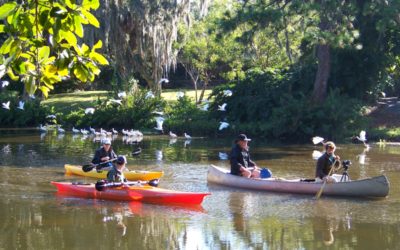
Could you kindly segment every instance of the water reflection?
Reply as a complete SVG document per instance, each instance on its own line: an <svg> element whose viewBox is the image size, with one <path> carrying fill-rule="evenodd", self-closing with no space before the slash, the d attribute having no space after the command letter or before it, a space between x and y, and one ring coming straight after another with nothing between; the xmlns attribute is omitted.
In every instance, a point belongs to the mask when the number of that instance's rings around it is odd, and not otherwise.
<svg viewBox="0 0 400 250"><path fill-rule="evenodd" d="M352 160L354 164L348 169L352 179L386 173L391 183L390 195L387 199L375 200L342 199L325 197L317 201L308 196L259 192L220 187L212 188L206 181L207 168L210 163L229 168L229 162L218 153L230 152L231 139L193 139L188 147L183 139L171 144L168 136L146 136L137 144L126 144L119 136L112 143L117 153L128 154L128 168L140 170L161 170L165 173L160 182L160 187L188 191L209 191L213 194L207 197L200 207L163 206L151 204L116 202L64 197L58 197L50 181L78 181L93 182L93 179L75 176L65 176L63 167L66 163L79 165L90 161L100 142L93 141L94 135L67 134L60 138L53 130L42 136L39 132L0 132L0 226L3 230L0 236L0 249L77 249L90 248L113 249L117 247L124 249L335 249L399 249L400 220L398 213L400 194L398 187L400 182L400 147L388 146L380 148L372 147L368 152L359 146L343 145L339 147L341 158ZM285 145L276 146L266 145L256 138L252 142L254 160L260 165L265 165L272 169L275 175L285 177L309 177L314 175L315 161L309 156L315 148L311 145ZM143 149L140 156L132 157L131 152L138 147Z"/></svg>

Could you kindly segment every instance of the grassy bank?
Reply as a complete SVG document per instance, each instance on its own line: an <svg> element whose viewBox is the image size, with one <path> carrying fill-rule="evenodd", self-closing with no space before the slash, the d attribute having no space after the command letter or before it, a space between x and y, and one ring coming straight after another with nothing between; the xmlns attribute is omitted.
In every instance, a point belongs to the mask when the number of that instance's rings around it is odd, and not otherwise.
<svg viewBox="0 0 400 250"><path fill-rule="evenodd" d="M80 92L67 93L50 95L49 98L43 101L41 105L51 108L58 113L58 112L66 114L74 110L81 108L86 109L84 108L92 107L96 106L98 100L105 100L108 96L108 91L78 91ZM172 102L177 100L177 94L178 90L164 90L161 96L165 101ZM193 100L195 100L195 90L181 90L189 97ZM205 99L209 96L212 90L206 90L205 95ZM200 95L200 91L198 91L198 95Z"/></svg>

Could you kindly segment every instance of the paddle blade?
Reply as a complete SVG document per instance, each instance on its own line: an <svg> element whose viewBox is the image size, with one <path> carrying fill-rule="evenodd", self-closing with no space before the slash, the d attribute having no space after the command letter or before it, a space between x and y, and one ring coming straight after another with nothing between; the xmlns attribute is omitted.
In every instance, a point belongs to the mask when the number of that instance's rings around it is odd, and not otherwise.
<svg viewBox="0 0 400 250"><path fill-rule="evenodd" d="M147 184L154 187L157 187L159 182L159 179L153 179L149 181L148 182Z"/></svg>
<svg viewBox="0 0 400 250"><path fill-rule="evenodd" d="M82 166L82 170L85 172L88 172L92 170L95 166L96 165L87 164Z"/></svg>

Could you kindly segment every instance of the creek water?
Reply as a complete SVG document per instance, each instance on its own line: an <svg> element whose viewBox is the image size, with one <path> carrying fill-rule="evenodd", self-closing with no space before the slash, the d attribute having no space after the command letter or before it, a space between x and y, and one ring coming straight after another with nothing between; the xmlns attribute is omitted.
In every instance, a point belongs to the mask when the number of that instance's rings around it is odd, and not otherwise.
<svg viewBox="0 0 400 250"><path fill-rule="evenodd" d="M113 139L113 148L119 154L127 155L129 169L165 171L159 187L187 191L211 192L200 206L170 206L132 202L119 202L78 198L58 195L50 181L73 181L96 182L92 178L64 175L64 164L82 165L90 161L95 150L101 145L94 137L68 134L60 135L52 131L42 135L36 131L11 131L1 130L0 135L0 249L217 249L400 249L400 164L400 147L372 145L368 151L362 145L338 145L337 154L352 161L348 174L354 179L385 174L390 182L390 193L387 198L374 200L367 199L323 197L316 201L313 196L252 191L225 187L208 184L206 178L208 165L213 164L228 168L230 163L221 156L230 151L232 140L222 139L192 138L189 142L183 138L172 140L165 136L146 136L136 145L120 135ZM274 175L286 178L297 177L310 177L314 176L315 161L311 157L313 150L321 150L321 146L307 145L269 145L262 139L253 138L250 151L253 159L261 166L269 168ZM142 153L136 157L130 154L138 148L142 147Z"/></svg>

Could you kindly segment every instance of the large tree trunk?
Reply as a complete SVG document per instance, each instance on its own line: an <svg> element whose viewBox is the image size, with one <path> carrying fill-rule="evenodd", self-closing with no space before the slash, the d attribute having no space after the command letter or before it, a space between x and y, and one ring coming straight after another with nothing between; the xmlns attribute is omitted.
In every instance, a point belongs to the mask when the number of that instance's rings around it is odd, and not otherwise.
<svg viewBox="0 0 400 250"><path fill-rule="evenodd" d="M321 45L321 44L317 46L317 51L318 69L315 80L312 99L314 103L320 104L324 102L327 95L328 85L328 81L330 73L331 64L330 53L330 49L329 45Z"/></svg>

